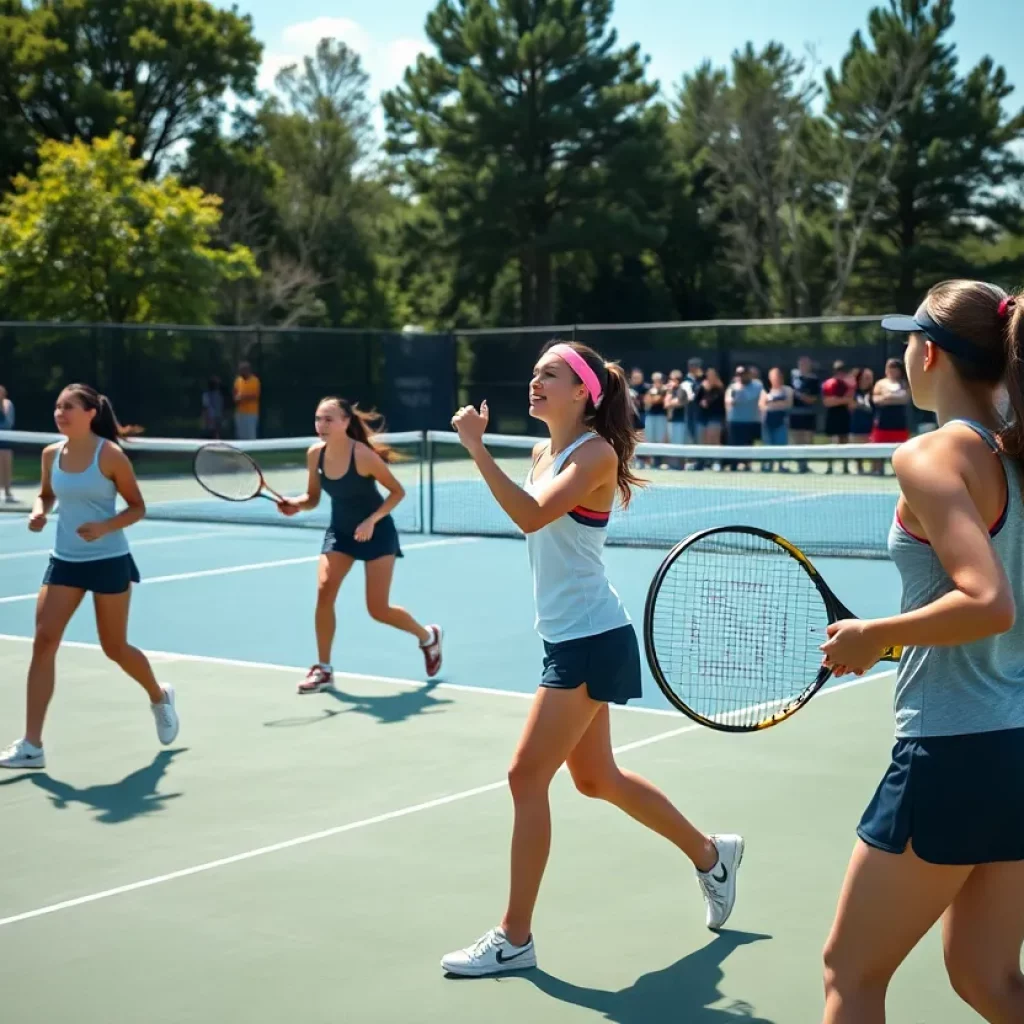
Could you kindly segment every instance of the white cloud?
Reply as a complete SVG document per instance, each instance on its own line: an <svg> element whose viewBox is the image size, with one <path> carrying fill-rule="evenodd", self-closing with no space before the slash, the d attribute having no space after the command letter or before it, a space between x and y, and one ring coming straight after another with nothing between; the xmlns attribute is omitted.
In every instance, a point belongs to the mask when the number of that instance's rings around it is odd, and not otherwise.
<svg viewBox="0 0 1024 1024"><path fill-rule="evenodd" d="M305 56L312 55L321 38L333 38L343 42L360 55L364 69L370 77L370 98L375 101L381 92L392 88L399 84L407 66L415 61L418 54L427 50L428 45L425 39L401 38L386 40L375 39L353 19L323 16L287 26L277 40L270 42L265 51L259 77L259 86L264 89L272 89L275 75L286 65L300 62Z"/></svg>

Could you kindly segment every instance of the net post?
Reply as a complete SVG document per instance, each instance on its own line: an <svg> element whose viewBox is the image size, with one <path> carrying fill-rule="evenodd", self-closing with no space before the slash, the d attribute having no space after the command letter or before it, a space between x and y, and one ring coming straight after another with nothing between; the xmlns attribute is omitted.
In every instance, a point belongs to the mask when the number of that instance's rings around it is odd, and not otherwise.
<svg viewBox="0 0 1024 1024"><path fill-rule="evenodd" d="M434 474L434 446L432 437L430 431L425 431L425 443L427 462L427 469L429 492L429 528L427 531L430 535L434 534L435 517L434 508L435 503Z"/></svg>

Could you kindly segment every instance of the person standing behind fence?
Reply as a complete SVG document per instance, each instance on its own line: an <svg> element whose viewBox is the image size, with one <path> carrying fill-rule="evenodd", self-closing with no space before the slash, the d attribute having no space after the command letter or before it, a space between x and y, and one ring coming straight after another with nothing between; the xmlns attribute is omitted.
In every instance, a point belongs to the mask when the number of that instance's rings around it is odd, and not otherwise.
<svg viewBox="0 0 1024 1024"><path fill-rule="evenodd" d="M10 445L0 440L0 489L3 493L4 500L8 503L14 503L15 499L12 491L13 473L13 451ZM13 402L9 398L6 388L0 384L0 430L13 430L15 423L15 411Z"/></svg>
<svg viewBox="0 0 1024 1024"><path fill-rule="evenodd" d="M225 407L225 400L219 377L213 376L208 381L207 388L201 396L201 437L208 439L220 439L223 426Z"/></svg>
<svg viewBox="0 0 1024 1024"><path fill-rule="evenodd" d="M235 406L235 426L236 438L242 440L255 439L258 435L261 384L259 378L252 372L251 365L244 360L239 366L238 375L234 382L233 395Z"/></svg>
<svg viewBox="0 0 1024 1024"><path fill-rule="evenodd" d="M737 366L735 376L725 395L725 402L727 417L727 443L732 446L751 446L761 437L761 423L760 398L764 388L760 380L755 379L750 369L745 366ZM741 460L735 463L735 469L746 469L747 463Z"/></svg>
<svg viewBox="0 0 1024 1024"><path fill-rule="evenodd" d="M793 407L794 396L793 389L785 384L782 370L778 367L773 367L768 372L769 389L762 392L759 401L759 406L762 416L762 439L765 444L771 446L782 446L787 444L789 431L788 419L789 411ZM767 469L788 471L780 462L767 463Z"/></svg>
<svg viewBox="0 0 1024 1024"><path fill-rule="evenodd" d="M886 361L884 377L875 384L873 398L875 413L874 425L869 438L871 443L902 443L909 439L908 414L908 405L910 397L905 376L903 363L899 359L892 358Z"/></svg>

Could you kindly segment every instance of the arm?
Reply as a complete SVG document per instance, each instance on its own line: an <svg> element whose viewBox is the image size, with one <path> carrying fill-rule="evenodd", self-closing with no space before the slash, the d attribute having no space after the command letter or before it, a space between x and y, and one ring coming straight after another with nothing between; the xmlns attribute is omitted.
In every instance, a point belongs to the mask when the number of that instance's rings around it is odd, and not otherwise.
<svg viewBox="0 0 1024 1024"><path fill-rule="evenodd" d="M41 457L41 475L40 488L28 520L28 527L33 532L39 532L46 526L47 517L55 504L56 498L52 490L51 475L53 460L59 445L55 444L46 447L43 451Z"/></svg>
<svg viewBox="0 0 1024 1024"><path fill-rule="evenodd" d="M501 507L524 533L536 532L579 505L599 487L616 478L617 458L609 443L588 442L575 451L562 470L541 495L534 498L507 476L484 446L482 436L487 420L486 401L478 414L471 406L463 409L452 419L461 440L476 464L484 480Z"/></svg>
<svg viewBox="0 0 1024 1024"><path fill-rule="evenodd" d="M964 644L1009 630L1014 622L1015 612L1011 586L992 545L987 526L967 488L972 457L976 461L975 445L957 442L955 452L943 452L937 444L912 446L909 451L897 449L892 461L903 496L953 583L954 589L921 609L879 621L876 628L882 646L951 646Z"/></svg>
<svg viewBox="0 0 1024 1024"><path fill-rule="evenodd" d="M383 504L368 518L367 522L375 524L390 514L405 497L406 492L403 486L394 475L388 465L380 455L370 446L357 443L356 452L357 468L361 467L389 492Z"/></svg>
<svg viewBox="0 0 1024 1024"><path fill-rule="evenodd" d="M278 511L287 516L293 515L300 511L308 511L317 507L321 497L321 487L318 469L319 455L324 444L320 443L311 446L307 451L307 489L305 493L295 498L286 498L281 502L277 503Z"/></svg>
<svg viewBox="0 0 1024 1024"><path fill-rule="evenodd" d="M834 624L827 628L831 638L822 648L831 663L861 671L873 664L884 649L891 646L958 646L1010 630L1016 618L1011 587L989 537L988 529L968 489L972 460L978 460L973 443L957 440L952 444L937 435L924 435L897 450L892 460L904 499L953 583L953 590L919 609L886 618ZM842 641L843 633L854 633L853 643ZM875 652L864 664L866 653Z"/></svg>
<svg viewBox="0 0 1024 1024"><path fill-rule="evenodd" d="M116 444L106 442L100 456L99 466L102 473L114 482L117 492L125 502L127 507L109 519L84 523L75 531L85 540L91 542L105 535L125 528L139 521L145 516L146 508L132 465L127 455Z"/></svg>

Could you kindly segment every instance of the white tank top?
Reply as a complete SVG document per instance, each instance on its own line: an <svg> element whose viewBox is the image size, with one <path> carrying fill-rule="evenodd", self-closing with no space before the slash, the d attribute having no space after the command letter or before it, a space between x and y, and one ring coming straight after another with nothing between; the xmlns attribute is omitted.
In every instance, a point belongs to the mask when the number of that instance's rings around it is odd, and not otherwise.
<svg viewBox="0 0 1024 1024"><path fill-rule="evenodd" d="M556 643L596 635L630 624L631 620L617 593L607 579L602 556L610 513L578 507L539 530L526 535L528 555L532 573L536 612L535 629L545 642ZM535 497L542 493L577 448L599 435L588 431L558 454L549 469L536 480L532 467L523 489Z"/></svg>

